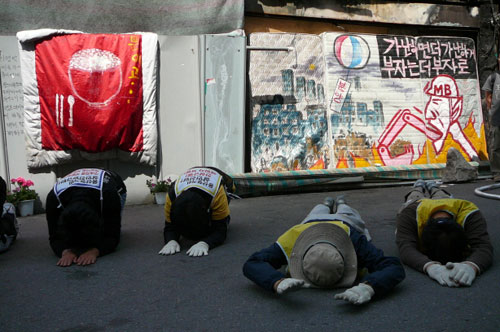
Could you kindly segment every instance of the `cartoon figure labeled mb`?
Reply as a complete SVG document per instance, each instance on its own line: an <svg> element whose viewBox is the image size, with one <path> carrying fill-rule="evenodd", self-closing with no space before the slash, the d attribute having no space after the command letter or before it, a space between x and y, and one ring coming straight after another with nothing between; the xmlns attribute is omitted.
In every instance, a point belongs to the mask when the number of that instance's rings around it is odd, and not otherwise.
<svg viewBox="0 0 500 332"><path fill-rule="evenodd" d="M453 77L443 74L436 77L426 84L423 92L429 96L424 112L414 106L414 110L420 114L415 114L408 109L400 109L391 120L378 140L379 144L377 150L384 165L388 166L410 164L421 156L422 152L419 152L416 156L413 145L405 145L405 152L392 157L389 149L400 133L407 125L410 125L425 135L432 145L434 149L436 156L443 152L444 143L450 133L452 139L458 144L469 159L477 156L477 151L468 138L464 133L459 121L461 115L463 110L463 96L460 95L457 83ZM425 123L422 119L422 113L424 113Z"/></svg>

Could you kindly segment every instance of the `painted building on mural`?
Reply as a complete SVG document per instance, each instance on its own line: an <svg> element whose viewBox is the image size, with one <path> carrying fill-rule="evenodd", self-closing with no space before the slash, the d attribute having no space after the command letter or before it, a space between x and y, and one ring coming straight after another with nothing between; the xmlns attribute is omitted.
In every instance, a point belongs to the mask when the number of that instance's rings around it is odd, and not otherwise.
<svg viewBox="0 0 500 332"><path fill-rule="evenodd" d="M330 117L331 124L334 131L334 133L346 126L348 130L354 125L367 126L375 126L383 121L383 103L379 100L373 100L370 109L370 104L366 102L353 102L351 94L348 94L341 108L340 113L332 113Z"/></svg>
<svg viewBox="0 0 500 332"><path fill-rule="evenodd" d="M258 98L264 102L256 105L256 114L252 122L252 150L262 151L258 172L286 170L291 166L296 169L313 168L319 159L324 160L324 158L316 158L321 150L326 146L327 126L324 91L323 84L316 84L315 80L311 79L306 80L305 76L294 77L293 69L282 70L282 93L271 97L262 96ZM288 151L291 147L295 151Z"/></svg>
<svg viewBox="0 0 500 332"><path fill-rule="evenodd" d="M474 42L467 38L433 37L415 37L388 35L346 34L331 32L320 35L255 33L250 35L250 45L257 46L289 48L289 52L261 52L251 54L249 71L252 117L252 140L251 163L252 171L261 171L403 165L445 162L447 149L456 147L467 160L487 158L483 119L480 106L480 95ZM295 123L292 127L288 122L288 118Z"/></svg>

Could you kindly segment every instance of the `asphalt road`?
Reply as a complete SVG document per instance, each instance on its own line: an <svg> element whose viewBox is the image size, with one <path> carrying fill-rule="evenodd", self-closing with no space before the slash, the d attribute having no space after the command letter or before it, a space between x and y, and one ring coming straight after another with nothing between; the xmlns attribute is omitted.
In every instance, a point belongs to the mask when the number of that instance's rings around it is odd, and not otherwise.
<svg viewBox="0 0 500 332"><path fill-rule="evenodd" d="M476 196L473 189L493 182L479 182L453 185L447 188L455 197L469 199L477 204L489 222L488 228L496 253L493 267L477 278L471 287L455 289L443 287L423 274L406 267L407 278L390 294L362 306L355 306L333 299L334 291L306 289L280 297L262 290L243 276L242 265L250 254L273 243L285 230L302 220L312 207L326 197L344 193L349 204L361 211L376 245L388 255L398 255L394 239L395 215L409 186L404 186L248 198L230 202L232 219L226 243L201 258L191 258L185 254L186 244L178 255L166 257L156 254L162 246L163 208L156 205L127 206L124 211L121 244L116 252L101 258L92 266L63 268L55 266L57 259L49 247L45 215L20 218L20 235L10 251L0 255L0 332L47 331L70 332L127 331L455 331L500 331L500 269L499 254L500 244L499 201Z"/></svg>

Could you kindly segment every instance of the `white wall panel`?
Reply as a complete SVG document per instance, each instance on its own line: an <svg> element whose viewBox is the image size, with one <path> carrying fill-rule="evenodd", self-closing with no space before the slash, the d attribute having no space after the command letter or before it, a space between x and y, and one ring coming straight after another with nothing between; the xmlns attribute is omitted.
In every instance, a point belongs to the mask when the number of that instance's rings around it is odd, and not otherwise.
<svg viewBox="0 0 500 332"><path fill-rule="evenodd" d="M0 175L5 178L22 176L33 181L43 203L57 178L65 175L75 169L83 167L102 167L111 169L117 172L124 178L128 191L127 204L149 203L153 200L145 183L147 179L157 176L165 178L173 174L178 175L190 167L203 164L216 166L228 172L244 172L244 144L245 48L245 37L241 36L230 37L226 35L206 36L159 36L160 50L157 98L158 105L159 149L157 168L114 160L82 161L34 170L28 170L26 163L24 133L23 96L17 40L14 36L0 36L0 66L2 82L2 113L5 124L2 129L2 134L7 138L0 151ZM207 40L208 50L199 46ZM206 91L206 99L202 98Z"/></svg>
<svg viewBox="0 0 500 332"><path fill-rule="evenodd" d="M5 135L6 139L4 150L8 158L8 162L7 169L3 170L1 175L6 177L13 178L22 177L26 179L30 179L35 183L34 188L37 192L43 201L51 188L55 180L55 173L50 169L32 173L28 171L26 160L24 129L23 124L24 120L23 109L23 93L17 37L11 36L0 36L0 70L1 74L3 106L4 128L1 129ZM6 157L3 154L1 158Z"/></svg>
<svg viewBox="0 0 500 332"><path fill-rule="evenodd" d="M159 133L161 152L161 169L164 176L171 174L180 174L188 168L202 164L202 118L200 94L200 76L199 72L200 64L198 36L159 36L160 47L161 51L160 56L159 109L159 118L160 128Z"/></svg>
<svg viewBox="0 0 500 332"><path fill-rule="evenodd" d="M218 167L228 173L239 173L244 172L245 99L245 80L246 38L242 36L214 35L205 35L201 37L204 42L203 52L204 58L204 86L205 96L204 100L205 110L204 135L205 139L204 146L204 159L205 165Z"/></svg>

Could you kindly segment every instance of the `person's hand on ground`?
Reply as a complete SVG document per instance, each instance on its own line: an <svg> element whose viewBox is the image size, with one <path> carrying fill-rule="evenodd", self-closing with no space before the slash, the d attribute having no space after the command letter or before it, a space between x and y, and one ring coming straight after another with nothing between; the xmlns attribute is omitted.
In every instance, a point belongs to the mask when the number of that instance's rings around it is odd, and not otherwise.
<svg viewBox="0 0 500 332"><path fill-rule="evenodd" d="M357 305L365 303L371 300L375 292L373 288L369 284L361 283L356 286L352 287L341 293L335 295L334 298L338 300L344 300Z"/></svg>
<svg viewBox="0 0 500 332"><path fill-rule="evenodd" d="M82 254L77 258L76 263L79 265L83 266L93 264L96 262L97 258L99 255L99 250L96 248L92 248Z"/></svg>
<svg viewBox="0 0 500 332"><path fill-rule="evenodd" d="M175 240L170 240L159 252L158 254L163 255L172 255L178 252L180 252L180 247L179 243Z"/></svg>
<svg viewBox="0 0 500 332"><path fill-rule="evenodd" d="M453 263L449 262L445 265L450 271L450 278L460 285L463 286L470 286L474 280L476 276L476 271L474 267L468 263L464 262L460 263Z"/></svg>
<svg viewBox="0 0 500 332"><path fill-rule="evenodd" d="M206 242L202 241L200 241L193 246L185 253L192 257L198 257L206 255L208 255L209 247L209 246Z"/></svg>
<svg viewBox="0 0 500 332"><path fill-rule="evenodd" d="M276 282L274 286L276 293L280 295L288 292L302 288L305 284L303 280L292 278L285 278Z"/></svg>
<svg viewBox="0 0 500 332"><path fill-rule="evenodd" d="M76 262L77 257L75 253L73 253L70 249L66 249L64 250L63 250L61 258L58 260L57 265L57 266L66 267L71 265Z"/></svg>
<svg viewBox="0 0 500 332"><path fill-rule="evenodd" d="M460 285L450 278L450 273L452 270L438 263L433 263L426 268L426 272L429 276L432 279L436 280L439 284L443 286L453 287L457 287Z"/></svg>

